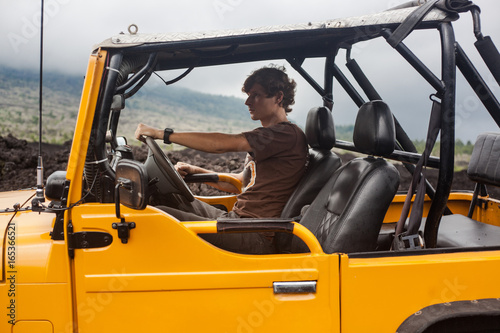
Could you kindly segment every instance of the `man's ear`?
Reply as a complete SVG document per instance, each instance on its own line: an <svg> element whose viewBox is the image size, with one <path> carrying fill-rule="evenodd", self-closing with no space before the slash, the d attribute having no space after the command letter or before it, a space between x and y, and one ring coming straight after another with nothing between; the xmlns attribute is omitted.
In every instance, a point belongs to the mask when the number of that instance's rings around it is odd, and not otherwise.
<svg viewBox="0 0 500 333"><path fill-rule="evenodd" d="M284 93L281 91L279 91L276 95L277 100L276 98L277 103L281 106L284 98Z"/></svg>

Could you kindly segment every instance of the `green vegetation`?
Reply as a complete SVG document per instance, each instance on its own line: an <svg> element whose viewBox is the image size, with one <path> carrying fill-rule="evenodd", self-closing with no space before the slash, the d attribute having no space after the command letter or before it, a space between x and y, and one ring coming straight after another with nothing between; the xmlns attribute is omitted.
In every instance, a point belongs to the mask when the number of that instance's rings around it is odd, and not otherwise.
<svg viewBox="0 0 500 333"><path fill-rule="evenodd" d="M335 125L335 135L337 139L342 140L348 141L352 141L354 126L355 125Z"/></svg>
<svg viewBox="0 0 500 333"><path fill-rule="evenodd" d="M455 155L471 155L473 150L474 144L469 141L468 140L465 144L459 139L457 139L455 143ZM418 152L423 152L423 151L425 147L425 141L423 140L415 140L417 141L413 141L413 142L416 147ZM440 148L440 142L438 141L435 145L431 154L435 156L439 156Z"/></svg>

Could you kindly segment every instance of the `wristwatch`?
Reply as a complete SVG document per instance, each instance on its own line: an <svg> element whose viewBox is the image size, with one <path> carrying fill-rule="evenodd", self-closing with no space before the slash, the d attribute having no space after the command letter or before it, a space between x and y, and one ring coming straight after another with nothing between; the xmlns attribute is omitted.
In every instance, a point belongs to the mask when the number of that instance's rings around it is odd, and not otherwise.
<svg viewBox="0 0 500 333"><path fill-rule="evenodd" d="M165 128L164 131L163 142L166 144L170 144L173 143L169 140L170 136L174 131L173 129L169 128Z"/></svg>

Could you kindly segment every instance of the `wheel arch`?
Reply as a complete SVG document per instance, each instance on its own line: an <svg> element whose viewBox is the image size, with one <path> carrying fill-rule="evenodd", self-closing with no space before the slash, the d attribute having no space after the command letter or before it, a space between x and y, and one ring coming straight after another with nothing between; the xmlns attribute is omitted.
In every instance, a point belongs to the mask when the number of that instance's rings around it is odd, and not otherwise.
<svg viewBox="0 0 500 333"><path fill-rule="evenodd" d="M485 330L500 329L500 298L493 298L489 299L484 299L463 301L449 302L431 305L424 308L416 312L406 319L398 328L397 333L422 333L445 332L484 332ZM469 326L471 330L463 330Z"/></svg>

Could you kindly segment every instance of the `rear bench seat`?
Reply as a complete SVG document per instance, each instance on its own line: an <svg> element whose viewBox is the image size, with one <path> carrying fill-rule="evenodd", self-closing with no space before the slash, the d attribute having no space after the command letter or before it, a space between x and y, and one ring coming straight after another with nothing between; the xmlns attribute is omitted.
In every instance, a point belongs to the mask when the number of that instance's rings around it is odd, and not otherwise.
<svg viewBox="0 0 500 333"><path fill-rule="evenodd" d="M442 217L438 234L438 247L462 247L493 246L500 245L500 227L487 224L476 221L469 217L461 215L449 215ZM470 179L476 182L476 187L474 197L477 197L480 191L486 192L485 185L500 186L500 133L485 133L478 136L472 154L467 173ZM474 201L468 216L472 216L472 214L475 203Z"/></svg>
<svg viewBox="0 0 500 333"><path fill-rule="evenodd" d="M460 247L481 247L500 246L500 227L479 222L469 217L463 215L453 214L442 217L438 231L437 244L437 248ZM476 188L474 194L475 199L480 192L486 193L485 185L500 186L500 133L486 133L480 135L476 141L467 173L470 179L476 182ZM394 234L395 224L390 224L382 227L379 237L379 250L387 250ZM474 199L469 214L471 216L476 203ZM423 231L425 227L425 217L419 230Z"/></svg>
<svg viewBox="0 0 500 333"><path fill-rule="evenodd" d="M437 241L437 246L441 248L446 247L467 247L496 246L500 245L500 227L479 222L462 215L449 215L443 217L440 224Z"/></svg>

